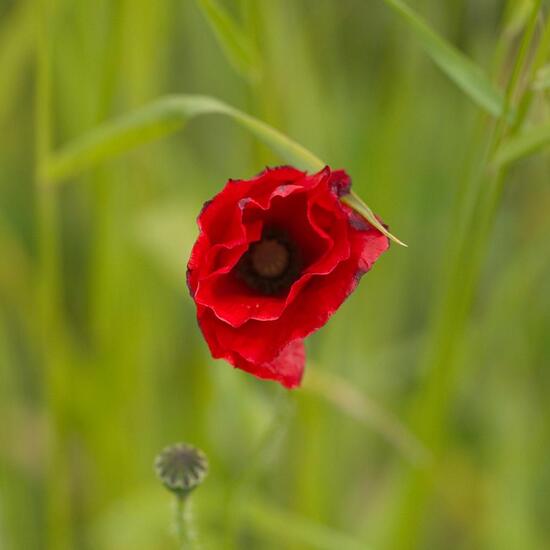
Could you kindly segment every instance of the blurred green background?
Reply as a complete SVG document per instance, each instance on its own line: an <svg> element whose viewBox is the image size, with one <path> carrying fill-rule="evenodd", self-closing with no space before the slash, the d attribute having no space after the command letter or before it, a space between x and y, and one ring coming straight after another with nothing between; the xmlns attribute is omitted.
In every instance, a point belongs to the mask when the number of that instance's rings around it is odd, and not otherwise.
<svg viewBox="0 0 550 550"><path fill-rule="evenodd" d="M152 464L158 450L180 439L201 447L209 456L212 472L192 500L202 547L268 549L453 548L540 549L550 547L550 349L549 160L547 152L511 165L485 208L483 194L496 180L485 155L493 136L507 133L439 70L405 20L384 0L219 0L219 6L245 43L232 44L208 19L210 2L183 0L0 0L0 549L5 550L141 550L177 548L172 529L172 498L155 479ZM195 320L195 309L185 284L186 261L196 234L195 218L203 202L218 191L228 178L246 178L282 160L229 119L205 116L178 132L99 165L59 185L43 188L37 164L47 154L105 121L165 94L209 94L264 120L308 148L333 167L350 172L357 192L410 247L392 246L328 325L307 341L309 358L304 387L290 393L211 359ZM501 90L505 90L530 23L534 23L511 101L518 106L532 84L530 68L541 44L549 5L531 0L410 0L410 4L444 37L480 65ZM548 89L540 85L531 96L525 125L549 120Z"/></svg>

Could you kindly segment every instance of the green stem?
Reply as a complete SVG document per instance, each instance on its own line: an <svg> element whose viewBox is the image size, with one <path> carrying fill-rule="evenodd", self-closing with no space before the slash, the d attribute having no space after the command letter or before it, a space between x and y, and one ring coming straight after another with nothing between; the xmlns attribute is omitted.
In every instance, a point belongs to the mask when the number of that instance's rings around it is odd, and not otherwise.
<svg viewBox="0 0 550 550"><path fill-rule="evenodd" d="M113 203L113 183L109 174L101 165L92 174L92 190L93 194L92 209L94 221L94 233L91 250L91 271L89 292L92 299L90 303L90 325L91 333L101 353L105 351L109 335L109 328L104 321L110 317L108 308L111 302L107 290L109 275L109 264L112 252L114 208ZM108 118L117 88L118 70L122 53L122 24L125 15L122 2L113 2L111 5L110 22L108 26L105 39L108 46L108 56L103 60L102 74L97 91L98 101L96 117L94 122L99 123Z"/></svg>
<svg viewBox="0 0 550 550"><path fill-rule="evenodd" d="M234 480L229 490L226 504L226 520L225 547L230 548L237 547L237 535L242 519L240 515L241 503L248 498L253 484L277 454L282 440L287 434L291 419L295 411L295 404L294 397L286 390L281 390L277 394L273 408L273 417L254 449L243 462L244 466Z"/></svg>
<svg viewBox="0 0 550 550"><path fill-rule="evenodd" d="M179 546L180 550L198 550L199 546L197 542L197 537L195 527L194 518L192 513L190 495L178 496L176 498L175 523Z"/></svg>
<svg viewBox="0 0 550 550"><path fill-rule="evenodd" d="M498 120L491 151L493 155L498 146L506 134L505 128L509 114L510 114L514 97L518 88L520 77L523 71L536 29L536 24L542 1L543 0L536 0L532 8L531 14L526 27L507 86L505 96L503 114ZM520 115L516 115L516 119L512 127L516 129L523 120L524 112Z"/></svg>
<svg viewBox="0 0 550 550"><path fill-rule="evenodd" d="M546 20L537 51L535 54L529 73L528 79L527 79L530 84L535 80L538 70L542 67L547 60L550 50L550 16L548 16ZM531 85L529 86L522 99L521 99L516 120L513 129L513 133L517 133L521 128L528 113L534 96L534 91Z"/></svg>
<svg viewBox="0 0 550 550"><path fill-rule="evenodd" d="M449 280L432 329L431 344L425 357L425 368L428 378L413 406L412 423L418 435L431 450L436 458L441 455L445 441L445 427L452 398L452 391L457 379L459 362L456 357L461 336L465 329L489 242L492 228L506 174L506 168L491 173L488 167L490 156L506 132L506 121L533 36L534 25L540 4L538 0L535 5L518 54L506 92L504 111L491 136L484 172L478 180L475 190L475 198L471 212L466 212L467 220L465 231L458 234L459 241L456 247ZM424 514L431 492L434 480L434 471L426 469L418 469L406 471L397 508L396 525L390 536L392 540L390 548L408 548L415 547L421 532Z"/></svg>
<svg viewBox="0 0 550 550"><path fill-rule="evenodd" d="M36 285L36 298L39 320L41 359L44 370L46 393L46 403L50 426L50 453L46 471L47 479L45 489L47 536L49 548L70 548L70 507L66 465L60 442L59 432L62 404L62 385L66 383L63 379L59 310L60 296L59 245L57 221L58 217L58 205L55 189L49 185L43 171L51 151L51 72L50 39L51 9L49 0L41 0L36 13L36 52L37 70L35 104L35 183L38 251L39 255Z"/></svg>

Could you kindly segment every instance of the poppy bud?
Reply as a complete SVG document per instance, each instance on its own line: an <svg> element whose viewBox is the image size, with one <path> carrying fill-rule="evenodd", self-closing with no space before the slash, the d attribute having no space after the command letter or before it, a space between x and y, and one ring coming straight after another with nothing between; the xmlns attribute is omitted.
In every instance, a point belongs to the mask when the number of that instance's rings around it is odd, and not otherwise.
<svg viewBox="0 0 550 550"><path fill-rule="evenodd" d="M184 443L179 443L167 447L161 451L155 460L154 466L157 475L166 488L173 492L179 497L185 497L194 489L202 483L208 472L208 461L206 455L199 449Z"/></svg>

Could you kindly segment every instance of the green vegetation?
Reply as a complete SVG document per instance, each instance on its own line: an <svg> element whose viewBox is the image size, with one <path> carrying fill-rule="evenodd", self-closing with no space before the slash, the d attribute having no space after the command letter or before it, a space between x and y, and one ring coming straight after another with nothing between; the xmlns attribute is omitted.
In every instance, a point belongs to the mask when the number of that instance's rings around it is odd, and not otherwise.
<svg viewBox="0 0 550 550"><path fill-rule="evenodd" d="M204 549L333 549L487 548L528 550L548 547L550 495L550 373L549 136L550 5L542 0L279 0L259 2L252 0L0 0L0 549L5 550L168 550L176 547L169 496L153 475L153 458L167 444L185 440L205 450L210 462L210 476L192 498L197 531ZM195 218L201 207L230 178L248 178L267 166L286 162L312 170L326 163L351 173L355 191L409 247L392 246L328 325L308 341L309 360L303 387L290 393L211 359L198 329L185 281L186 261L196 234ZM349 199L369 217L372 211L356 197Z"/></svg>

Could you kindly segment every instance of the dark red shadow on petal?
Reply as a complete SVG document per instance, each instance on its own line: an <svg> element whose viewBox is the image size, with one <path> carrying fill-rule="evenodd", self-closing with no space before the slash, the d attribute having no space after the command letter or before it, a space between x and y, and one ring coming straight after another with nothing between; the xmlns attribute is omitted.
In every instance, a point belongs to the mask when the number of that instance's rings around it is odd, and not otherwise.
<svg viewBox="0 0 550 550"><path fill-rule="evenodd" d="M238 369L242 370L262 379L276 381L280 383L288 389L293 389L300 385L304 373L306 355L303 340L295 340L287 345L274 360L268 363L260 364L256 364L246 360L237 353L230 353L220 357L225 359Z"/></svg>

